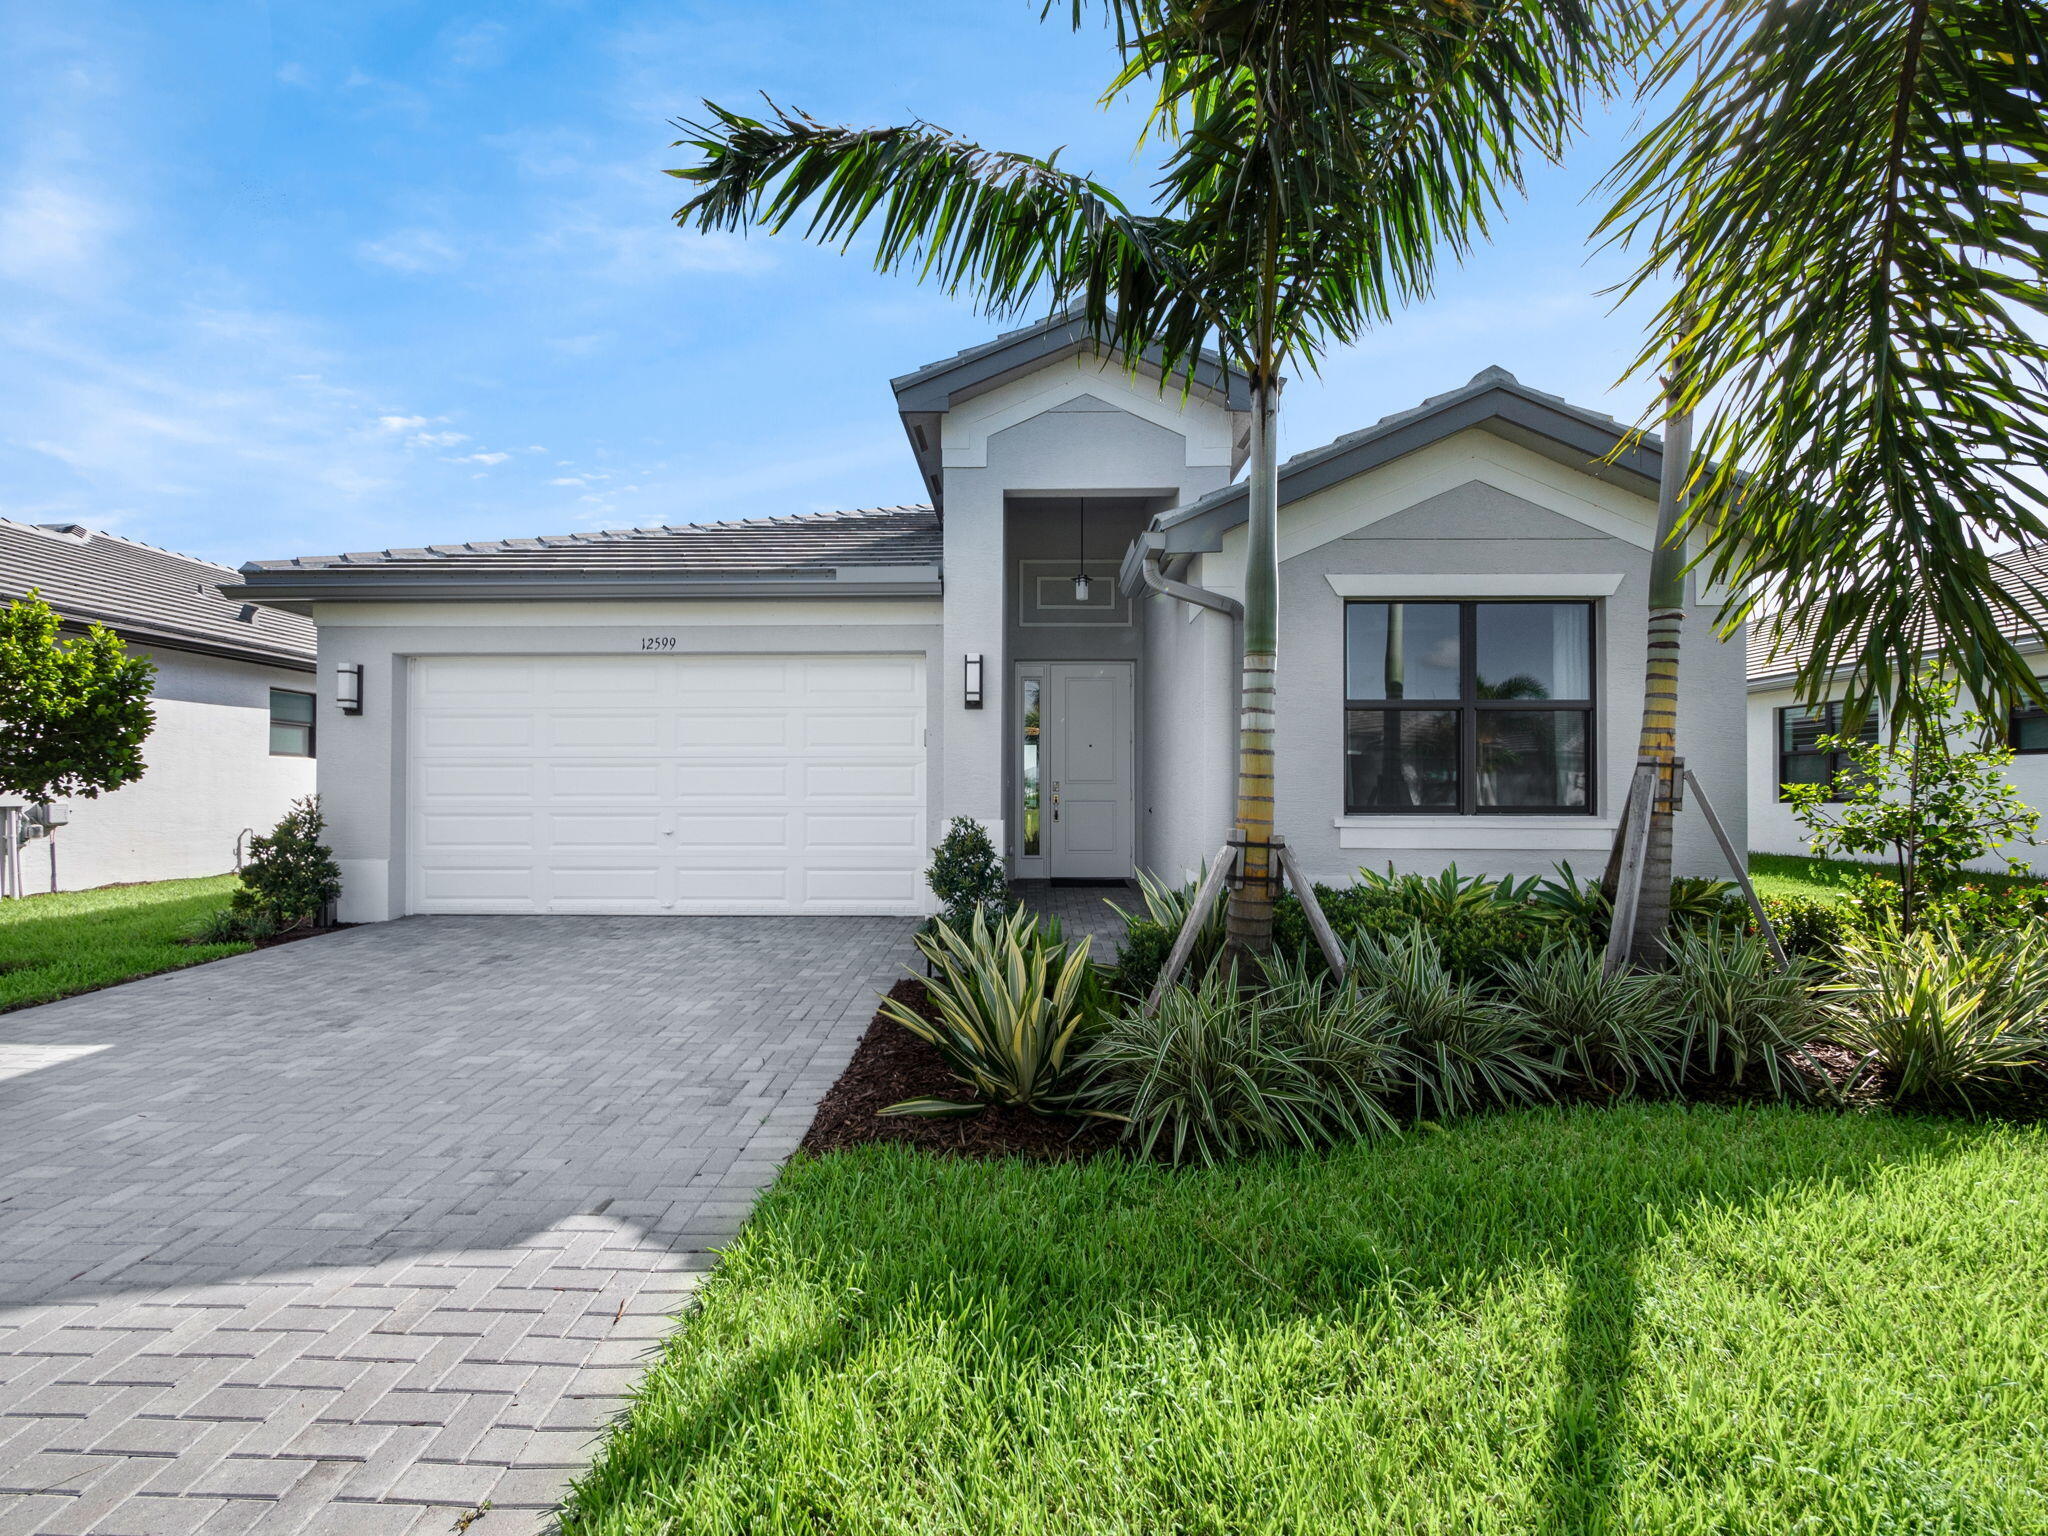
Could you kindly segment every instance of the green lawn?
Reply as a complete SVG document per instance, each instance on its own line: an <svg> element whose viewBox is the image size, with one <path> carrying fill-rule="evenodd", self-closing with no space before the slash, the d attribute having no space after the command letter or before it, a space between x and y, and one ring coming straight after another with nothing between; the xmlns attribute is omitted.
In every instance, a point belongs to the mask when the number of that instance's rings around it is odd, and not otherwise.
<svg viewBox="0 0 2048 1536"><path fill-rule="evenodd" d="M1748 869L1759 894L1840 900L1850 880L1868 873L1891 874L1890 867L1867 862L1751 852ZM1967 878L1970 882L1992 888L2042 884L2040 877L1972 873Z"/></svg>
<svg viewBox="0 0 2048 1536"><path fill-rule="evenodd" d="M246 943L189 946L179 942L206 914L226 905L237 877L226 875L33 896L0 903L0 1011L47 1001L139 976L211 960L252 948Z"/></svg>
<svg viewBox="0 0 2048 1536"><path fill-rule="evenodd" d="M792 1163L703 1291L703 1308L670 1339L565 1515L567 1533L1090 1533L1551 1533L2015 1533L2048 1531L2048 1134L2041 1129L1799 1110L1630 1107L1505 1113L1381 1145L1185 1173L1105 1161L1077 1167L941 1160L894 1148Z"/></svg>

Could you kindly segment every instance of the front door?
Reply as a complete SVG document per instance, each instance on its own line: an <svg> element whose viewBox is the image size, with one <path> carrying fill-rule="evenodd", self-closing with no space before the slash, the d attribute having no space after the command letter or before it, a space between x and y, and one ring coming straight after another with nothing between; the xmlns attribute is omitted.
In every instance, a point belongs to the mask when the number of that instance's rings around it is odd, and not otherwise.
<svg viewBox="0 0 2048 1536"><path fill-rule="evenodd" d="M1043 792L1042 825L1049 878L1123 880L1132 873L1134 828L1133 669L1129 662L1045 664L1045 706L1042 712Z"/></svg>

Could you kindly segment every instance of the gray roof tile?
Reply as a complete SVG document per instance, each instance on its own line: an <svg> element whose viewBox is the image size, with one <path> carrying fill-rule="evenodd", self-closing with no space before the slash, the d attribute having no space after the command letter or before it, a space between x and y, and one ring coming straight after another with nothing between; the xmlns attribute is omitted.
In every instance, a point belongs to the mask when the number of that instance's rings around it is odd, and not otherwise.
<svg viewBox="0 0 2048 1536"><path fill-rule="evenodd" d="M252 579L274 572L348 572L445 574L457 571L631 574L749 577L848 568L932 565L941 559L939 518L929 506L900 506L815 514L525 537L247 563L241 572Z"/></svg>
<svg viewBox="0 0 2048 1536"><path fill-rule="evenodd" d="M303 617L253 606L221 596L219 585L237 579L233 569L74 524L32 525L0 517L0 602L12 600L34 587L63 618L81 623L96 621L135 641L304 667L310 665L315 654L314 626Z"/></svg>
<svg viewBox="0 0 2048 1536"><path fill-rule="evenodd" d="M2004 589L2016 599L2034 627L2011 617L2001 624L2001 630L2022 645L2039 640L2038 631L2048 626L2048 544L1993 556L1992 566ZM1810 635L1787 627L1777 615L1765 615L1750 622L1748 642L1748 677L1751 685L1791 681L1811 652Z"/></svg>

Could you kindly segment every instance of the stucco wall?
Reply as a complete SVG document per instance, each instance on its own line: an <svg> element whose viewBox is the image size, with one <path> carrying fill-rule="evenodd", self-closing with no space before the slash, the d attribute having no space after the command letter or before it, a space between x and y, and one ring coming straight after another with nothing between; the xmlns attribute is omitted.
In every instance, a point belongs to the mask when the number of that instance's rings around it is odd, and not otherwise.
<svg viewBox="0 0 2048 1536"><path fill-rule="evenodd" d="M1282 508L1277 821L1314 879L1345 881L1361 866L1435 872L1447 865L1499 875L1547 874L1562 859L1583 873L1603 862L1633 767L1640 721L1646 594L1654 504L1484 433L1470 432ZM1398 595L1454 599L1513 595L1593 598L1596 605L1596 753L1600 765L1594 814L1562 816L1350 816L1343 810L1343 606L1331 578L1411 577ZM1694 606L1685 632L1680 704L1681 753L1706 785L1738 848L1746 837L1743 645L1714 638L1712 607ZM1726 876L1724 862L1701 816L1686 813L1676 827L1677 872ZM1242 528L1200 563L1206 583L1234 594L1242 590Z"/></svg>
<svg viewBox="0 0 2048 1536"><path fill-rule="evenodd" d="M1751 847L1754 851L1802 855L1811 852L1806 833L1779 797L1777 711L1798 701L1790 686L1752 691L1748 697L1747 773L1751 806ZM2048 754L2029 753L2016 757L2005 776L2031 806L2048 817ZM2020 860L2037 866L2048 865L2048 830L2040 847L2015 844L2008 850ZM1989 871L2007 868L2005 859L1994 857L1976 861L1972 867ZM1841 689L1832 689L1827 697L1840 698Z"/></svg>
<svg viewBox="0 0 2048 1536"><path fill-rule="evenodd" d="M948 700L957 706L961 693L957 672L941 664L939 606L936 600L791 599L754 601L529 603L316 604L323 696L331 696L333 669L348 662L365 666L365 704L361 716L323 715L319 783L345 885L340 914L346 922L381 921L405 913L406 688L408 659L423 655L640 654L644 635L674 635L674 654L790 654L819 653L919 655L925 658L932 768L927 793L929 841L940 835L945 796L940 767Z"/></svg>
<svg viewBox="0 0 2048 1536"><path fill-rule="evenodd" d="M944 745L945 814L972 816L996 830L998 846L1012 853L1014 770L1008 728L1014 580L1007 559L1007 507L1042 495L1145 499L1169 506L1203 495L1228 480L1231 416L1219 405L1085 359L1068 359L955 406L943 422L945 615L942 670L956 675L966 654L979 652L987 662L986 707L964 710L957 686L943 696L947 723ZM1149 746L1141 739L1138 760L1141 800ZM1136 685L1141 701L1150 683L1141 664Z"/></svg>
<svg viewBox="0 0 2048 1536"><path fill-rule="evenodd" d="M272 757L269 752L269 690L274 687L314 692L314 676L308 672L164 649L130 646L156 663L155 726L142 751L148 768L141 780L110 794L67 802L71 820L49 840L30 843L23 854L27 890L78 890L104 885L219 874L233 869L236 835L245 828L268 832L294 799L314 791L315 762L299 757ZM318 723L323 732L328 720L322 707Z"/></svg>
<svg viewBox="0 0 2048 1536"><path fill-rule="evenodd" d="M1174 882L1189 879L1219 850L1232 825L1238 691L1238 628L1232 620L1218 612L1153 593L1142 600L1146 692L1141 713L1143 745L1138 864Z"/></svg>

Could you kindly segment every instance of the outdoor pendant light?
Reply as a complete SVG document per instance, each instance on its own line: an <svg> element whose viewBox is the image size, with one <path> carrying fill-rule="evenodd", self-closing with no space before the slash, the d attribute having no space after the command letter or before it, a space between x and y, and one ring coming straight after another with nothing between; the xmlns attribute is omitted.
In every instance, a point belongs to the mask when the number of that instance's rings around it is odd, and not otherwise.
<svg viewBox="0 0 2048 1536"><path fill-rule="evenodd" d="M1085 570L1085 501L1078 503L1077 520L1077 572L1073 579L1074 598L1077 604L1084 605L1090 601L1091 580Z"/></svg>

